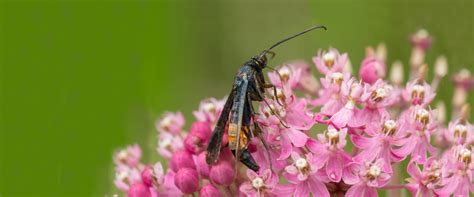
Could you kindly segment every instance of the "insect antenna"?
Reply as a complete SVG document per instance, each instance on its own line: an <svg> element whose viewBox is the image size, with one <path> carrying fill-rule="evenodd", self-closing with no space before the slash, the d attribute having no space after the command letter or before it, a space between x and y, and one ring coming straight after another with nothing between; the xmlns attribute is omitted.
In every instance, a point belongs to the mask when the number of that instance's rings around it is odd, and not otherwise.
<svg viewBox="0 0 474 197"><path fill-rule="evenodd" d="M272 49L287 41L299 36L316 29L322 29L326 30L328 29L324 26L320 25L318 26L314 26L307 29L294 35L288 37L276 43L267 49L262 52L259 56L258 58L260 61L263 56L264 56Z"/></svg>

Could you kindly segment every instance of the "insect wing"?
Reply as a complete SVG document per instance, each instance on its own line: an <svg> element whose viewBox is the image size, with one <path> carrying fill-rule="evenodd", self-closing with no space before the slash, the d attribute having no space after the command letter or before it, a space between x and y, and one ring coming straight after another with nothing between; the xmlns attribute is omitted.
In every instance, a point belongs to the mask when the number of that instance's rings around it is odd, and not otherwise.
<svg viewBox="0 0 474 197"><path fill-rule="evenodd" d="M212 133L207 147L206 162L209 164L214 164L218 159L220 152L222 141L223 136L225 131L226 124L229 117L230 109L231 111L234 101L235 89L233 89L229 95L216 125Z"/></svg>

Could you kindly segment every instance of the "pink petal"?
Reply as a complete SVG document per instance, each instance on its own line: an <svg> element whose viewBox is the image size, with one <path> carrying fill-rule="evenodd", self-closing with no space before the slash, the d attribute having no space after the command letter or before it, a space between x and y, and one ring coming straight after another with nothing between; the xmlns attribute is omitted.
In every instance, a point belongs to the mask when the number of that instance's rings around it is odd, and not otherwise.
<svg viewBox="0 0 474 197"><path fill-rule="evenodd" d="M342 171L343 165L340 159L337 155L333 155L329 157L326 168L326 172L329 178L332 182L339 182L341 179L342 175Z"/></svg>
<svg viewBox="0 0 474 197"><path fill-rule="evenodd" d="M419 182L421 179L421 172L418 166L414 163L415 161L413 158L409 163L407 167L407 171L410 176L416 181Z"/></svg>
<svg viewBox="0 0 474 197"><path fill-rule="evenodd" d="M309 137L304 133L301 131L295 129L289 128L285 130L289 138L295 147L303 147L306 143Z"/></svg>
<svg viewBox="0 0 474 197"><path fill-rule="evenodd" d="M302 183L297 184L295 190L295 197L308 197L310 193L309 187L307 183L308 182L300 182Z"/></svg>
<svg viewBox="0 0 474 197"><path fill-rule="evenodd" d="M281 135L281 152L279 158L276 160L283 160L288 158L292 152L292 146L289 139L288 139L287 135Z"/></svg>
<svg viewBox="0 0 474 197"><path fill-rule="evenodd" d="M358 168L358 164L356 163L350 163L343 168L343 173L342 178L345 183L351 185L353 185L360 182L360 179L357 173Z"/></svg>
<svg viewBox="0 0 474 197"><path fill-rule="evenodd" d="M329 197L330 195L326 187L322 182L318 180L314 177L310 177L308 180L308 185L310 190L313 195L313 196L324 197Z"/></svg>

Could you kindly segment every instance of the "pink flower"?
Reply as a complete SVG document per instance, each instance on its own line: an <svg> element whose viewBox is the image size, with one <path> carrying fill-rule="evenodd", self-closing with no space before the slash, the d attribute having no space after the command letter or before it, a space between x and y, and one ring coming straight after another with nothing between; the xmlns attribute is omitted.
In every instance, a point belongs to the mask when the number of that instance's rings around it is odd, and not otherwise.
<svg viewBox="0 0 474 197"><path fill-rule="evenodd" d="M458 145L470 144L474 142L474 126L465 120L461 119L457 120L449 123L448 129L443 130L443 135L444 139L448 140L451 144Z"/></svg>
<svg viewBox="0 0 474 197"><path fill-rule="evenodd" d="M278 185L278 177L276 174L272 174L271 170L268 169L263 171L261 175L256 174L253 170L247 170L247 176L250 181L243 182L240 187L240 191L244 193L247 196L268 196L272 197L281 196L289 196L293 192L294 188L290 186L286 185Z"/></svg>
<svg viewBox="0 0 474 197"><path fill-rule="evenodd" d="M206 152L202 152L198 155L196 164L197 170L200 176L202 176L204 178L209 178L209 175L211 166L208 165L206 161Z"/></svg>
<svg viewBox="0 0 474 197"><path fill-rule="evenodd" d="M320 87L319 80L311 73L311 69L309 65L305 62L301 61L290 62L289 66L294 68L295 69L301 69L301 76L299 81L296 87L297 90L300 90L307 94L312 95L317 95L318 91Z"/></svg>
<svg viewBox="0 0 474 197"><path fill-rule="evenodd" d="M411 36L410 40L413 46L420 49L425 50L431 47L432 42L432 38L431 37L425 29L421 29Z"/></svg>
<svg viewBox="0 0 474 197"><path fill-rule="evenodd" d="M436 127L436 123L433 121L432 112L428 111L420 106L416 106L411 108L399 119L400 131L407 136L397 141L397 142L401 147L398 149L394 150L394 153L402 157L406 155L411 154L412 158L417 158L415 162L424 163L427 157L427 151L432 155L436 153L436 150L430 143L431 134L433 133Z"/></svg>
<svg viewBox="0 0 474 197"><path fill-rule="evenodd" d="M405 100L411 102L412 105L420 105L425 106L430 104L434 98L435 98L436 94L432 89L430 85L424 81L416 80L413 81L408 83L406 87L405 91L403 91L402 95Z"/></svg>
<svg viewBox="0 0 474 197"><path fill-rule="evenodd" d="M313 61L316 66L316 67L320 73L325 74L336 72L342 72L344 67L348 62L348 57L347 53L341 54L339 53L337 49L331 48L326 52L327 51L318 50L318 52L317 56L313 57Z"/></svg>
<svg viewBox="0 0 474 197"><path fill-rule="evenodd" d="M352 185L349 189L346 194L347 197L357 197L361 196L372 197L378 196L377 193L376 188L380 188L384 186L390 181L391 173L383 170L382 165L384 167L383 160L379 159L374 162L350 163L347 167L351 170L344 171L345 175L343 177L346 184Z"/></svg>
<svg viewBox="0 0 474 197"><path fill-rule="evenodd" d="M314 161L312 152L305 154L305 157L301 157L298 153L294 152L290 155L292 156L293 163L285 168L283 175L290 183L294 185L295 189L294 195L297 197L302 197L307 196L311 193L315 196L329 197L329 193L324 183L329 181L325 174L318 173L318 170L322 167L322 163L318 163Z"/></svg>
<svg viewBox="0 0 474 197"><path fill-rule="evenodd" d="M351 79L343 84L342 83L341 90L341 100L347 101L343 108L342 108L337 112L331 116L330 121L332 124L339 128L346 127L356 128L360 127L364 125L364 123L357 120L356 115L358 114L359 110L356 105L360 100L363 92L363 88L361 84L353 81L355 79Z"/></svg>
<svg viewBox="0 0 474 197"><path fill-rule="evenodd" d="M296 88L297 84L298 85L301 78L302 70L301 68L296 68L292 66L288 65L284 65L278 69L278 73L276 72L269 72L268 75L270 82L274 85L279 88L283 87L283 84L288 87L292 89Z"/></svg>
<svg viewBox="0 0 474 197"><path fill-rule="evenodd" d="M411 192L413 196L427 197L432 196L438 195L435 190L439 187L441 183L442 173L442 168L441 170L443 164L438 161L433 157L430 157L427 161L423 166L423 171L421 171L418 165L413 160L408 164L407 171L411 177L407 179L409 183L406 185L407 189Z"/></svg>
<svg viewBox="0 0 474 197"><path fill-rule="evenodd" d="M114 181L115 185L118 189L127 192L130 188L130 186L136 183L142 183L140 171L136 168L132 168L128 166L120 165L116 167L116 177Z"/></svg>
<svg viewBox="0 0 474 197"><path fill-rule="evenodd" d="M136 144L135 145L129 146L125 149L119 151L115 153L114 157L114 161L116 165L124 165L132 167L136 167L138 165L141 158L142 154L141 148Z"/></svg>
<svg viewBox="0 0 474 197"><path fill-rule="evenodd" d="M325 134L318 134L318 140L312 140L308 142L308 146L309 150L317 156L313 158L314 163L318 166L326 166L323 170L326 174L330 181L335 182L340 182L343 174L344 165L352 161L350 155L345 152L344 149L346 142L345 138L347 134L347 128L344 128L338 131L333 126L329 126Z"/></svg>
<svg viewBox="0 0 474 197"><path fill-rule="evenodd" d="M445 159L448 161L446 167L442 170L443 178L442 182L444 187L436 190L437 193L445 195L452 194L452 193L456 196L460 196L469 197L469 191L474 192L474 186L472 177L473 175L474 165L472 162L473 156L472 151L472 147L466 147L459 145L454 147L445 154Z"/></svg>
<svg viewBox="0 0 474 197"><path fill-rule="evenodd" d="M322 106L320 112L322 114L327 116L331 116L337 112L345 105L347 101L345 96L341 93L342 85L344 84L348 84L348 81L352 79L349 73L343 73L335 72L333 73L328 73L325 77L321 79L322 88L320 92L320 97L312 101L311 100L311 104L315 106Z"/></svg>
<svg viewBox="0 0 474 197"><path fill-rule="evenodd" d="M183 139L180 135L174 135L170 133L169 133L164 132L159 134L158 144L157 151L161 156L167 159L170 159L175 152L184 148L184 144Z"/></svg>
<svg viewBox="0 0 474 197"><path fill-rule="evenodd" d="M214 98L211 98L204 100L200 103L199 108L198 110L193 112L194 115L199 122L206 122L212 125L216 124L224 105L226 100L226 98L222 99L223 100L218 100Z"/></svg>
<svg viewBox="0 0 474 197"><path fill-rule="evenodd" d="M284 94L283 95L281 100L284 101L284 107L280 107L275 101L271 101L269 106L261 108L263 116L258 119L265 126L278 125L279 127L278 131L280 135L278 139L280 142L281 153L277 160L282 160L288 158L294 147L299 148L304 146L309 138L305 132L311 128L315 123L314 118L307 107L307 101L304 99L295 99L295 96L290 93ZM277 114L287 126L280 126L281 122L273 112Z"/></svg>
<svg viewBox="0 0 474 197"><path fill-rule="evenodd" d="M393 120L391 120L387 117L381 121L382 123L377 125L375 131L370 132L366 132L367 136L356 135L352 135L352 141L356 147L361 149L360 153L353 159L358 162L367 161L373 161L377 159L383 160L383 170L387 172L392 172L391 163L394 162L399 162L404 159L404 155L398 155L394 152L398 144L397 140L401 137L398 131L397 123Z"/></svg>
<svg viewBox="0 0 474 197"><path fill-rule="evenodd" d="M280 129L278 125L273 125L261 129L264 129L263 136L263 140L267 143L270 155L270 159L272 163L273 170L279 171L283 169L287 164L287 160L279 160L281 153L281 140ZM263 170L270 166L267 153L262 143L259 140L255 139L251 142L259 145L256 152L252 154L255 160Z"/></svg>
<svg viewBox="0 0 474 197"><path fill-rule="evenodd" d="M156 126L157 130L162 133L164 132L168 132L174 134L178 134L181 132L185 122L184 116L179 112L176 113L168 112L158 121L157 120Z"/></svg>

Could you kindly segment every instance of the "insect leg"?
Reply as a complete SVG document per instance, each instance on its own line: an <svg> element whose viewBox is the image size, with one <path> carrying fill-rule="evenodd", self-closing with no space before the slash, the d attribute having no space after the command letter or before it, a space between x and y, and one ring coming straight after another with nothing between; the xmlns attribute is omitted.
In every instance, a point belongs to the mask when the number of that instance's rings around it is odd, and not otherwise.
<svg viewBox="0 0 474 197"><path fill-rule="evenodd" d="M271 84L263 84L263 87L266 88L272 88L273 90L273 92L275 99L280 106L284 106L285 105L281 103L280 100L277 95L277 91L276 86L275 86Z"/></svg>
<svg viewBox="0 0 474 197"><path fill-rule="evenodd" d="M251 105L251 100L249 96L248 98L248 103L249 103L253 121L254 129L254 133L259 139L263 145L265 149L267 157L269 164L270 169L273 173L273 171L271 156L269 150L268 145L264 139L262 133L263 135L263 133L258 123L255 118L255 110L252 104Z"/></svg>

